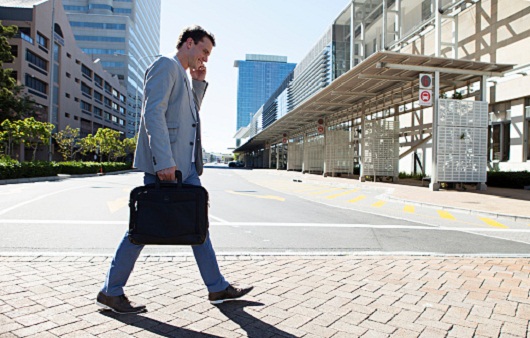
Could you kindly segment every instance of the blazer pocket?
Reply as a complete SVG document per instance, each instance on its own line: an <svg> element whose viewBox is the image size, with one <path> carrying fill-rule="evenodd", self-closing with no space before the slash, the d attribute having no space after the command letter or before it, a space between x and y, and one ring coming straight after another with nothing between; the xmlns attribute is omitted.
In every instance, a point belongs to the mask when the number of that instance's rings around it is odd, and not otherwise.
<svg viewBox="0 0 530 338"><path fill-rule="evenodd" d="M167 122L168 131L170 142L170 143L174 143L177 141L179 128L179 123L177 122Z"/></svg>

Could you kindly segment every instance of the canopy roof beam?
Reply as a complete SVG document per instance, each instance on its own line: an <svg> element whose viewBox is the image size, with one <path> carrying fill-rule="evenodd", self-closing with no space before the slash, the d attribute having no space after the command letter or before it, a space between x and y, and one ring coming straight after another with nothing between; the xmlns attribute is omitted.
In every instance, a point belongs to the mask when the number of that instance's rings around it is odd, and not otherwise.
<svg viewBox="0 0 530 338"><path fill-rule="evenodd" d="M438 71L442 73L453 74L469 75L480 76L490 76L492 77L497 76L501 76L504 74L501 72L496 72L475 70L440 67L422 66L416 65L396 64L383 62L379 62L376 68L385 68L392 69L405 70L419 72L434 72Z"/></svg>

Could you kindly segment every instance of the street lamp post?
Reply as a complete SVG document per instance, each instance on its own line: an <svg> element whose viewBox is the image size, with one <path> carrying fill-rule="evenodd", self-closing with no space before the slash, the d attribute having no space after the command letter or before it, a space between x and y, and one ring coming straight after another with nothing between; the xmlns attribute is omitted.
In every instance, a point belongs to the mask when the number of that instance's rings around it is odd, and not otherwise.
<svg viewBox="0 0 530 338"><path fill-rule="evenodd" d="M113 55L120 56L127 56L136 60L135 67L138 75L141 75L139 62L146 58L154 57L158 57L163 56L160 54L143 56L139 58L138 59L130 54L116 53ZM135 111L135 117L134 124L135 136L138 132L138 84L135 80L135 89L136 87L135 94L135 101L134 105Z"/></svg>

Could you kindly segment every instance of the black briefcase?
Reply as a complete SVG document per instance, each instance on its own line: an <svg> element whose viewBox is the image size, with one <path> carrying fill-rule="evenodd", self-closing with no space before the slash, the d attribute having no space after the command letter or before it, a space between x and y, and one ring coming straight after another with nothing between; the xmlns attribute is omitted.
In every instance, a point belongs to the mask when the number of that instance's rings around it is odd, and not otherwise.
<svg viewBox="0 0 530 338"><path fill-rule="evenodd" d="M176 171L177 183L162 182L157 178L156 183L134 188L131 192L129 204L130 210L129 239L133 244L186 245L196 245L204 243L207 235L209 225L208 216L208 191L201 186L182 184L182 175L181 171Z"/></svg>

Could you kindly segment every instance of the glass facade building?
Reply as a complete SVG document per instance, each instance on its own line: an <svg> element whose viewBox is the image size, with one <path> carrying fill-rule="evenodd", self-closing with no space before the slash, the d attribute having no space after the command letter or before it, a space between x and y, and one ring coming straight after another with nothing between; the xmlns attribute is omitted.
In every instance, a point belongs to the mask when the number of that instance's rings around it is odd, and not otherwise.
<svg viewBox="0 0 530 338"><path fill-rule="evenodd" d="M247 54L245 60L239 60L235 61L234 66L239 68L238 83L237 106L237 129L249 125L252 117L258 110L271 96L278 88L289 74L290 75L297 64L287 62L287 57L283 56L261 55Z"/></svg>
<svg viewBox="0 0 530 338"><path fill-rule="evenodd" d="M139 119L143 89L143 72L159 53L160 44L161 0L63 0L63 6L66 12L78 46L94 60L98 60L108 72L116 76L122 85L126 86L128 91L127 108L127 137L133 137L139 124Z"/></svg>

